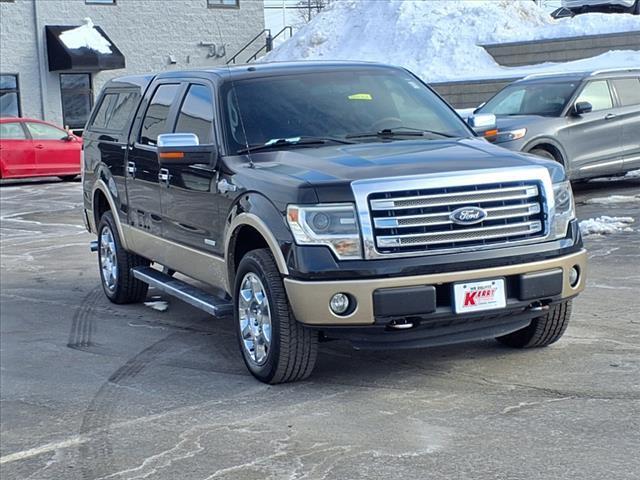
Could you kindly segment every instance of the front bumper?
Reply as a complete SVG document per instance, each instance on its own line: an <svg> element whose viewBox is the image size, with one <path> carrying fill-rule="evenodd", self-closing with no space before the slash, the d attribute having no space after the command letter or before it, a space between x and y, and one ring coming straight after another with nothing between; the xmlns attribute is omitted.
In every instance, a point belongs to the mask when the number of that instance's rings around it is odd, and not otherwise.
<svg viewBox="0 0 640 480"><path fill-rule="evenodd" d="M433 287L435 294L435 308L423 314L415 313L411 315L427 321L438 321L465 318L465 315L456 315L453 311L450 298L453 283L466 281L499 278L505 278L507 283L507 305L505 309L483 312L482 317L523 314L532 305L553 303L573 297L584 290L586 278L586 250L581 250L571 254L541 261L469 270L388 278L371 278L359 280L321 281L302 281L285 277L284 283L291 307L296 318L301 323L312 326L341 327L375 325L386 324L396 318L388 312L376 311L374 296L375 292L397 288L411 291L406 287L416 287L418 292L424 286ZM330 297L339 292L346 293L357 302L357 307L349 315L341 316L334 314L329 307ZM534 282L530 283L526 293L515 285L521 284L523 278L540 278L536 275L529 274L561 272L561 279L556 291L548 290L546 283ZM576 266L580 273L578 284L572 287L569 278L571 269ZM530 320L532 315L525 315Z"/></svg>

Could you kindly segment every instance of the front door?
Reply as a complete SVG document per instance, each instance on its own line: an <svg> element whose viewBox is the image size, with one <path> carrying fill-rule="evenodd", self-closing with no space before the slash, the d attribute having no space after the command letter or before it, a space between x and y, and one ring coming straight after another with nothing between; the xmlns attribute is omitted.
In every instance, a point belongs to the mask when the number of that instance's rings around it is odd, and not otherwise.
<svg viewBox="0 0 640 480"><path fill-rule="evenodd" d="M131 133L126 161L126 184L128 199L130 225L158 237L162 235L161 201L159 176L160 172L156 148L158 135L171 132L177 108L177 99L182 87L180 83L159 83L152 88L143 108L144 114L141 118L137 120Z"/></svg>
<svg viewBox="0 0 640 480"><path fill-rule="evenodd" d="M562 139L567 148L571 163L572 170L576 177L600 174L614 174L620 172L622 167L622 161L620 149L622 138L622 128L619 118L614 111L615 107L608 80L595 80L587 83L574 103L581 102L589 102L593 108L592 112L568 117L568 128L563 132L568 137Z"/></svg>
<svg viewBox="0 0 640 480"><path fill-rule="evenodd" d="M219 224L218 197L216 184L217 174L213 160L211 163L189 164L174 163L162 165L167 179L161 191L161 197L164 238L200 250L222 256L223 248L222 241L223 229ZM202 82L189 85L181 102L174 133L192 133L198 136L200 145L215 145L214 124L214 99L212 85Z"/></svg>
<svg viewBox="0 0 640 480"><path fill-rule="evenodd" d="M35 155L33 143L28 137L20 122L4 122L0 124L0 154L1 176L5 178L33 175L35 167Z"/></svg>
<svg viewBox="0 0 640 480"><path fill-rule="evenodd" d="M36 170L38 175L63 175L78 174L80 171L80 145L75 139L71 140L67 132L54 126L43 123L31 122L26 122L25 124L33 140L35 155Z"/></svg>

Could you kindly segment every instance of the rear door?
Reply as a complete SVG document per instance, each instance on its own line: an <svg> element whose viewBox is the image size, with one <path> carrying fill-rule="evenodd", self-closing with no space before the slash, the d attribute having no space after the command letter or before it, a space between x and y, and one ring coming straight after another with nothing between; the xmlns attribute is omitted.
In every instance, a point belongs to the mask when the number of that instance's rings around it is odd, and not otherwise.
<svg viewBox="0 0 640 480"><path fill-rule="evenodd" d="M26 121L25 124L32 138L35 152L36 175L59 175L80 174L80 153L81 145L79 141L75 140L68 140L69 136L67 132L61 129L45 123L31 122Z"/></svg>
<svg viewBox="0 0 640 480"><path fill-rule="evenodd" d="M620 150L622 139L622 124L615 110L614 98L611 92L609 82L605 79L588 81L574 102L589 102L593 108L592 112L576 116L569 117L566 133L568 137L564 143L570 157L573 171L579 176L593 176L601 174L612 174L620 172L622 167L622 158Z"/></svg>
<svg viewBox="0 0 640 480"><path fill-rule="evenodd" d="M162 236L161 199L159 177L160 169L157 156L157 139L158 135L172 131L178 106L177 100L184 87L182 83L175 82L157 82L152 85L142 106L143 115L136 120L129 139L128 155L126 162L127 176L126 183L129 206L129 221L135 227L156 236Z"/></svg>
<svg viewBox="0 0 640 480"><path fill-rule="evenodd" d="M15 121L6 122L0 123L0 154L1 178L7 178L33 175L35 167L35 154L33 143L27 134L21 122Z"/></svg>
<svg viewBox="0 0 640 480"><path fill-rule="evenodd" d="M187 165L177 163L163 165L164 173L169 175L161 190L161 196L164 238L199 249L218 254L222 253L222 229L219 224L218 211L218 196L216 186L217 175L214 164L199 164ZM216 144L214 133L214 103L213 86L206 81L190 83L181 101L174 130L175 133L193 133L197 135L200 145L211 145Z"/></svg>
<svg viewBox="0 0 640 480"><path fill-rule="evenodd" d="M640 168L640 77L625 77L611 80L613 86L618 106L617 114L622 128L622 138L621 151L623 163L622 168L623 171L628 171Z"/></svg>

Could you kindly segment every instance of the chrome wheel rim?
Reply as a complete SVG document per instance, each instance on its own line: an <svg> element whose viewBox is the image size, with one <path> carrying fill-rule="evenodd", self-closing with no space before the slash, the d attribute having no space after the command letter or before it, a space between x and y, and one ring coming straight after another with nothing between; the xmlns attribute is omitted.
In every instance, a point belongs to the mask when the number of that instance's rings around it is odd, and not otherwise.
<svg viewBox="0 0 640 480"><path fill-rule="evenodd" d="M269 303L264 286L259 277L251 272L246 274L242 280L240 287L238 307L240 329L242 342L247 358L254 364L260 366L266 362L270 349L272 328Z"/></svg>
<svg viewBox="0 0 640 480"><path fill-rule="evenodd" d="M116 289L118 272L116 252L116 247L114 237L109 227L105 226L102 230L100 236L100 263L103 282L107 289L112 292Z"/></svg>

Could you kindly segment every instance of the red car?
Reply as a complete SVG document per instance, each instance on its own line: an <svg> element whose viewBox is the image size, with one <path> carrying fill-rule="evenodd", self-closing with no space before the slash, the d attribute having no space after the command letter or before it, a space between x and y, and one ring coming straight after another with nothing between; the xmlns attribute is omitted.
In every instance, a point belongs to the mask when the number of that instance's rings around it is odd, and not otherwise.
<svg viewBox="0 0 640 480"><path fill-rule="evenodd" d="M0 178L4 179L43 176L57 176L64 180L71 180L80 175L82 139L49 123L34 119L20 118L0 118Z"/></svg>

